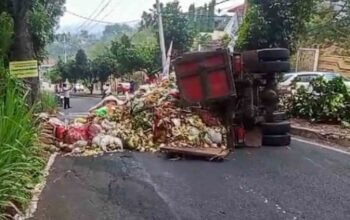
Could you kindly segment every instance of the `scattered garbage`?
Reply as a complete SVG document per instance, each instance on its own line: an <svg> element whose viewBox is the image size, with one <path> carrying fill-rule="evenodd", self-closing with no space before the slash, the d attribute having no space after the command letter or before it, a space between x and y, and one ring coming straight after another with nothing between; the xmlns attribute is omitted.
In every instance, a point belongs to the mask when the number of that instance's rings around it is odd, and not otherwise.
<svg viewBox="0 0 350 220"><path fill-rule="evenodd" d="M80 118L67 125L58 119L54 118L49 119L48 124L55 128L55 133L50 129L51 134L55 134L57 149L63 152L75 155L93 155L105 152L123 151L125 149L152 152L158 152L162 146L172 146L197 149L206 148L226 149L225 128L217 118L204 109L198 108L183 107L180 99L175 80L170 78L166 78L156 84L141 86L134 94L131 98L128 94L126 99L122 101L114 96L108 96L97 105L90 109L90 115L85 118Z"/></svg>

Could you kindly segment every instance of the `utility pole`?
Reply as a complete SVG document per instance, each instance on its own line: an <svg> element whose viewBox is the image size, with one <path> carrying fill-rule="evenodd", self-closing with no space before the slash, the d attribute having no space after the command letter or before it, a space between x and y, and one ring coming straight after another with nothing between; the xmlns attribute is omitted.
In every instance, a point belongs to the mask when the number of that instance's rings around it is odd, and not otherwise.
<svg viewBox="0 0 350 220"><path fill-rule="evenodd" d="M160 44L161 50L162 61L163 73L166 71L167 60L166 55L166 50L165 45L164 34L162 18L161 10L159 0L156 0L157 10L158 15L159 31Z"/></svg>
<svg viewBox="0 0 350 220"><path fill-rule="evenodd" d="M66 41L66 33L64 33L63 36L64 40L63 38L64 44L64 60L66 64L67 62L67 56Z"/></svg>

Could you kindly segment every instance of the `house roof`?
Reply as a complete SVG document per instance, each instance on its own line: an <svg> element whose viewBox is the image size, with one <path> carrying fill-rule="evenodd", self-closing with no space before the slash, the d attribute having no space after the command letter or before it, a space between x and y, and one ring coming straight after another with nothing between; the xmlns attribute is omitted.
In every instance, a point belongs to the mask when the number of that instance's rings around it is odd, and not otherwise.
<svg viewBox="0 0 350 220"><path fill-rule="evenodd" d="M234 7L232 7L232 8L228 10L228 12L237 13L243 13L245 8L245 4L241 4L239 5L238 5Z"/></svg>

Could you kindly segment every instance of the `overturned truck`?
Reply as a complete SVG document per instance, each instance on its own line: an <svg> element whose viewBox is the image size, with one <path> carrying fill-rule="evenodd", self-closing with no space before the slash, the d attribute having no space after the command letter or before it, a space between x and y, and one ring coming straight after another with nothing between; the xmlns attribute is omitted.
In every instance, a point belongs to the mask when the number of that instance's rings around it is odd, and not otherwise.
<svg viewBox="0 0 350 220"><path fill-rule="evenodd" d="M239 53L231 53L225 49L219 49L215 51L207 52L197 52L185 54L174 61L177 82L181 98L186 105L192 106L199 105L214 112L219 113L227 129L227 142L228 146L231 150L237 147L286 146L290 144L291 138L289 134L290 130L290 124L285 113L278 111L279 97L277 89L277 81L281 73L288 72L290 68L289 59L290 52L286 49L278 48L249 51Z"/></svg>

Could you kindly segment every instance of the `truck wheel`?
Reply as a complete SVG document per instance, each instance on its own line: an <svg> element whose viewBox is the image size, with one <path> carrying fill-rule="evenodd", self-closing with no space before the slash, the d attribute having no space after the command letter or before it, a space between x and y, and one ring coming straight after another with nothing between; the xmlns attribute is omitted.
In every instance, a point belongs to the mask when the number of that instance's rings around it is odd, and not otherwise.
<svg viewBox="0 0 350 220"><path fill-rule="evenodd" d="M288 49L282 48L273 48L269 49L262 49L257 51L258 56L260 60L267 61L274 61L281 60L285 61L289 59L290 55L290 53Z"/></svg>
<svg viewBox="0 0 350 220"><path fill-rule="evenodd" d="M284 112L275 112L271 115L266 115L265 119L267 123L268 122L279 122L288 120L288 117L286 113Z"/></svg>
<svg viewBox="0 0 350 220"><path fill-rule="evenodd" d="M286 134L290 132L290 122L286 121L281 121L283 122L267 122L262 124L262 129L263 135L282 135Z"/></svg>
<svg viewBox="0 0 350 220"><path fill-rule="evenodd" d="M291 142L291 136L287 134L285 135L264 135L262 138L262 145L265 146L275 146L273 147L282 146L289 146Z"/></svg>
<svg viewBox="0 0 350 220"><path fill-rule="evenodd" d="M290 70L290 63L287 61L264 61L259 64L260 68L259 67L260 71L258 72L263 73L276 73L289 72Z"/></svg>

